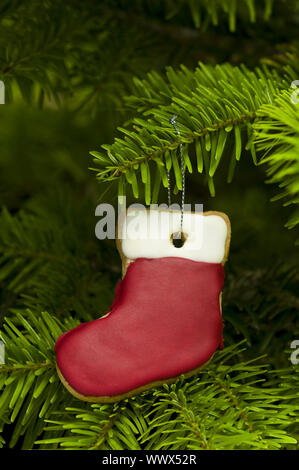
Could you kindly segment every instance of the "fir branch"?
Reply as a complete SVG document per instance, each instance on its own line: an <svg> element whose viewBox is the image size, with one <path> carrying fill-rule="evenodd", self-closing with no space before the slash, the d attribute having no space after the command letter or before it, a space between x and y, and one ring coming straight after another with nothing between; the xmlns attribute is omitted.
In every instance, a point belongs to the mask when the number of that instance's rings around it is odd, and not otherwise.
<svg viewBox="0 0 299 470"><path fill-rule="evenodd" d="M0 369L1 373L10 372L25 371L29 371L41 369L50 369L56 367L51 363L45 362L41 362L39 363L34 363L32 364L28 363L20 365L21 364L7 366L3 365L0 366Z"/></svg>
<svg viewBox="0 0 299 470"><path fill-rule="evenodd" d="M292 399L293 395L289 388L282 393L279 387L280 381L273 378L272 384L261 387L260 382L266 380L266 369L264 365L258 365L253 361L245 363L237 362L234 366L224 355L221 359L222 352L217 354L218 363L211 364L199 374L198 378L170 386L164 386L165 391L159 391L155 393L156 400L153 406L155 410L151 412L148 429L143 436L143 442L147 443L147 449L199 449L210 448L215 450L228 448L245 449L273 449L282 447L290 443L296 444L296 439L292 438L285 430L292 425L294 413L298 416L298 406L290 406L288 418L284 412L277 416L277 409L286 409L284 403ZM235 346L230 348L225 354L234 356ZM263 420L268 420L268 424L272 421L271 427L263 427ZM169 426L170 415L173 427Z"/></svg>
<svg viewBox="0 0 299 470"><path fill-rule="evenodd" d="M58 199L52 201L53 208L45 207L45 200L36 201L34 206L13 216L4 208L0 216L2 230L0 234L0 280L4 295L0 300L1 316L21 306L46 310L59 316L66 316L70 313L76 311L79 318L92 320L94 315L102 315L109 306L118 272L114 274L107 260L110 256L108 252L98 250L92 234L84 229L95 222L87 216L86 206L81 209L73 207L70 213L66 202L69 195L61 193ZM77 239L73 238L76 225L81 225L82 235ZM111 273L105 278L103 273ZM57 202L60 208L54 207ZM97 249L98 255L93 255ZM64 231L60 229L64 224Z"/></svg>
<svg viewBox="0 0 299 470"><path fill-rule="evenodd" d="M136 438L138 431L132 419L127 413L126 401L122 403L111 405L92 405L86 406L82 405L82 408L66 408L69 419L63 421L48 419L45 421L50 424L45 427L45 433L61 430L66 431L67 435L64 433L63 437L47 438L37 441L36 444L40 444L46 449L48 445L55 444L60 444L61 447L68 450L74 449L99 450L122 450L128 448L139 451L140 447ZM75 414L75 421L70 418ZM59 411L54 414L59 414Z"/></svg>
<svg viewBox="0 0 299 470"><path fill-rule="evenodd" d="M223 17L227 21L230 31L236 31L236 19L242 18L254 23L258 18L267 21L271 17L273 4L273 0L267 0L257 3L252 0L235 2L234 0L211 0L213 1L200 0L192 1L180 0L173 2L167 2L162 6L161 2L153 1L151 4L139 2L132 2L129 9L124 9L121 2L114 2L114 6L110 1L105 0L103 8L103 11L114 15L128 22L134 21L140 22L143 26L151 29L156 32L164 32L169 30L174 34L174 28L171 21L175 18L178 21L181 17L191 19L195 28L205 30L209 24L216 26L223 22ZM176 36L196 37L196 30L187 27L177 30ZM161 10L164 17L170 24L166 25L156 20L155 16L161 15Z"/></svg>
<svg viewBox="0 0 299 470"><path fill-rule="evenodd" d="M292 100L297 98L290 91L286 91L280 96L276 98L275 103L263 106L259 112L259 120L255 125L256 135L255 139L259 149L263 151L263 157L260 163L267 164L268 183L274 183L284 190L271 200L287 199L284 205L294 204L296 208L293 215L286 224L289 229L295 227L299 222L299 135L298 131L299 127L299 106Z"/></svg>
<svg viewBox="0 0 299 470"><path fill-rule="evenodd" d="M102 145L107 153L91 152L97 164L104 168L96 173L99 180L110 181L119 178L119 194L123 193L123 187L126 182L131 186L134 196L138 198L139 190L135 175L140 171L142 164L146 164L152 173L153 167L148 163L153 160L157 165L156 177L150 177L157 189L162 184L167 187L167 179L165 175L165 160L170 152L172 161L175 157L179 143L177 136L169 122L170 117L175 113L178 117L178 122L184 147L185 163L191 173L195 155L198 173L203 173L208 177L211 188L214 175L230 142L233 147L231 159L239 161L242 149L250 150L255 164L256 156L252 140L252 130L251 123L255 120L256 114L264 103L272 103L275 95L287 84L274 73L270 74L268 70L257 70L253 72L245 68L233 67L228 64L212 67L201 64L196 70L192 71L184 67L178 73L169 67L165 78L154 72L148 75L148 80L135 80L136 93L128 99L128 104L138 110L142 115L133 119L133 130L118 128L124 134L124 138L116 138L112 145ZM174 174L174 180L178 180L174 165L168 167ZM231 180L233 167L231 167L227 178ZM148 182L146 177L143 181L145 188ZM152 199L148 196L146 204ZM145 192L149 195L149 187ZM177 182L176 189L180 189ZM144 120L149 114L150 118Z"/></svg>
<svg viewBox="0 0 299 470"><path fill-rule="evenodd" d="M264 354L266 351L272 364L286 365L282 361L287 361L286 357L281 355L281 351L276 349L278 338L285 344L289 344L299 333L299 321L298 316L299 300L297 294L299 287L299 273L294 253L294 267L291 262L287 263L282 255L271 267L262 266L251 269L245 268L241 262L239 266L232 266L227 274L226 283L223 295L223 308L225 312L226 338L233 342L236 337L245 338L253 354ZM235 227L235 237L240 238L238 227ZM251 232L247 236L252 237ZM242 225L241 231L245 230Z"/></svg>
<svg viewBox="0 0 299 470"><path fill-rule="evenodd" d="M0 406L0 422L7 423L15 423L9 446L14 447L19 440L23 438L22 448L32 448L34 442L42 431L41 423L48 415L50 410L54 410L63 403L72 402L71 396L66 393L57 376L55 364L53 345L58 336L63 332L62 324L53 319L50 315L27 311L26 315L16 314L15 319L6 319L1 336L4 340L6 364L0 365L0 387L1 391ZM74 320L67 322L68 326L75 325Z"/></svg>
<svg viewBox="0 0 299 470"><path fill-rule="evenodd" d="M53 349L55 340L64 330L73 326L69 323L64 326L46 314L28 312L27 317L18 314L15 320L6 320L4 339L8 347L7 354L8 364L0 368L0 385L5 388L0 400L0 411L5 423L9 419L17 422L11 442L11 446L15 445L21 435L25 435L23 448L31 448L34 441L43 448L58 445L66 449L140 449L144 443L148 449L223 449L232 447L241 449L260 448L275 449L297 443L289 429L299 413L290 371L285 370L284 389L279 388L280 379L278 372L272 371L270 383L261 387L260 383L267 380L267 367L254 360L243 362L238 359L241 349L234 345L217 354L213 362L197 376L187 380L179 379L176 384L144 393L138 397L109 405L93 405L81 403L81 406L67 407L67 400L74 400L59 382L53 364ZM37 420L34 430L33 435L31 424ZM51 419L55 415L64 419Z"/></svg>

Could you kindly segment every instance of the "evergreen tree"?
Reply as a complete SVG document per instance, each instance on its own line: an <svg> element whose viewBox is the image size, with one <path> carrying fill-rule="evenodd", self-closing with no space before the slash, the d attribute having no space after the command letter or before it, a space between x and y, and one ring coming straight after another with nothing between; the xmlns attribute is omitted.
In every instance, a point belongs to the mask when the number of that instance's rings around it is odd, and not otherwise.
<svg viewBox="0 0 299 470"><path fill-rule="evenodd" d="M163 2L155 0L92 0L67 2L28 0L1 0L0 5L0 80L4 82L6 104L0 107L0 326L6 355L0 366L0 446L28 449L296 449L299 435L298 365L290 359L293 340L299 340L299 266L298 243L299 205L299 101L295 83L299 78L299 12L297 0L171 0ZM193 378L184 379L112 405L87 404L71 396L60 383L55 368L54 342L62 332L103 315L113 300L115 285L121 274L121 265L113 240L98 241L94 235L96 205L101 201L117 203L117 194L126 194L128 202L167 202L167 169L173 181L173 198L179 201L182 184L176 150L180 142L168 118L177 114L186 165L186 203L204 202L204 210L224 210L232 221L232 241L223 296L224 350L217 353L209 365Z"/></svg>

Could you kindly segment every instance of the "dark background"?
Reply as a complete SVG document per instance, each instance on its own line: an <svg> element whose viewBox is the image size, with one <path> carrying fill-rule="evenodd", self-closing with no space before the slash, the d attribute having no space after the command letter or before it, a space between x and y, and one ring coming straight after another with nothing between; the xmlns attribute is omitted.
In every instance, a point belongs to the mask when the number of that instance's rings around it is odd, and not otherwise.
<svg viewBox="0 0 299 470"><path fill-rule="evenodd" d="M269 19L264 20L264 1L258 6L252 23L246 7L237 14L235 31L230 30L227 15L221 12L217 25L203 12L201 27L197 29L186 2L131 1L88 1L82 2L0 1L0 78L6 85L6 104L0 107L0 201L2 209L0 217L0 322L15 311L25 311L27 307L48 312L62 319L69 315L77 321L88 321L101 315L113 300L115 284L120 276L120 261L113 241L98 241L95 237L95 207L100 201L116 203L116 186L97 182L95 173L88 168L94 166L89 151L97 149L104 143L111 143L118 134L117 126L130 121L134 113L126 105L125 96L131 95L133 76L143 77L152 69L163 72L166 66L178 67L181 63L193 69L199 61L216 64L227 61L235 65L244 63L251 68L266 63L275 67L282 63L298 39L298 10L294 2L275 1ZM225 343L229 345L245 338L247 347L244 359L267 353L267 361L275 368L289 366L289 343L299 335L298 306L299 266L298 248L294 244L299 232L287 230L284 225L293 210L270 200L277 192L277 187L265 183L267 176L263 165L255 167L249 154L244 150L231 184L226 182L228 160L223 159L215 177L216 197L211 197L205 180L196 174L186 176L186 202L204 203L204 210L225 211L231 219L232 231L231 251L226 268L226 282L223 298L223 309L225 313ZM6 267L7 256L17 260L10 268ZM160 192L160 202L166 201L166 189Z"/></svg>

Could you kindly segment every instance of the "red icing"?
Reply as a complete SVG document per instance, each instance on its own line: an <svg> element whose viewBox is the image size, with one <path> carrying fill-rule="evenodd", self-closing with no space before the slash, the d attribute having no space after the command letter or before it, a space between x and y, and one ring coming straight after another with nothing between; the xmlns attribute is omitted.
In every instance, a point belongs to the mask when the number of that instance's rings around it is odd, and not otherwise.
<svg viewBox="0 0 299 470"><path fill-rule="evenodd" d="M58 367L66 380L74 390L85 396L111 396L125 393L138 387L157 380L173 377L194 369L205 363L217 349L223 347L222 338L223 325L220 311L219 298L224 279L223 265L193 261L182 258L167 257L156 259L140 258L130 264L124 279L118 283L115 298L108 317L83 324L61 336L55 346Z"/></svg>

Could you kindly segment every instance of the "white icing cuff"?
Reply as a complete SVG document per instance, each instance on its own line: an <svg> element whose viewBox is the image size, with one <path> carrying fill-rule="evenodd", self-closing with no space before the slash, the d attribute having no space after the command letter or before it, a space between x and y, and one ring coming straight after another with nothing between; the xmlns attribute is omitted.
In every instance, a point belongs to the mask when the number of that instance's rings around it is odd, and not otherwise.
<svg viewBox="0 0 299 470"><path fill-rule="evenodd" d="M172 244L171 235L180 231L180 225L181 215L180 211L171 211L155 209L139 209L130 208L127 212L126 217L122 224L119 234L121 241L121 248L124 255L129 259L144 258L180 257L196 261L215 263L222 263L225 253L226 240L228 235L228 228L227 223L222 216L213 214L209 215L204 215L200 212L190 213L184 213L183 222L183 232L186 237L186 241L182 247L177 248Z"/></svg>

